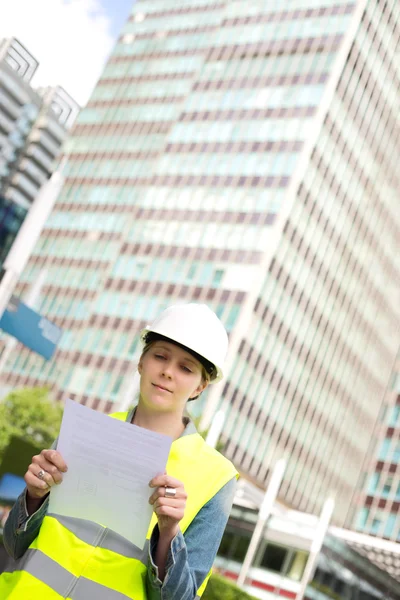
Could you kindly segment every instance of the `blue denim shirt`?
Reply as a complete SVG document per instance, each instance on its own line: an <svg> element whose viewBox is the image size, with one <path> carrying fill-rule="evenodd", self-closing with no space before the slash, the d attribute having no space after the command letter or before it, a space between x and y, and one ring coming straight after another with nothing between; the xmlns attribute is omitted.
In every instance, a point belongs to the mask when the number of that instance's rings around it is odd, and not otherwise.
<svg viewBox="0 0 400 600"><path fill-rule="evenodd" d="M201 585L213 564L230 512L236 487L236 479L232 479L202 508L184 533L179 532L172 541L167 558L164 581L158 579L158 570L154 559L159 535L158 526L154 528L150 541L147 574L147 592L148 600L193 600L196 596L197 590ZM24 491L17 500L11 511L4 527L4 545L9 555L16 560L23 555L37 535L48 507L48 496L37 511L29 517L26 506L26 491ZM196 432L193 423L188 420L183 436ZM132 410L126 420L131 421L133 414Z"/></svg>

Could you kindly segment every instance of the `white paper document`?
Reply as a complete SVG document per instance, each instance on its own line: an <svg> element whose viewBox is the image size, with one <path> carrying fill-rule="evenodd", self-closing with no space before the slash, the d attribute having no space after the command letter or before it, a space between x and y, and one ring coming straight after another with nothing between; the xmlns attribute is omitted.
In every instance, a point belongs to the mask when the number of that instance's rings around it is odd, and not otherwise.
<svg viewBox="0 0 400 600"><path fill-rule="evenodd" d="M68 466L68 471L63 476L63 481L60 485L52 487L48 512L73 517L94 521L113 530L126 538L137 546L143 549L152 514L152 506L147 502L154 489L149 487L149 482L154 476L164 473L172 441L170 437L112 418L88 408L71 400L67 400L64 412L57 448Z"/></svg>

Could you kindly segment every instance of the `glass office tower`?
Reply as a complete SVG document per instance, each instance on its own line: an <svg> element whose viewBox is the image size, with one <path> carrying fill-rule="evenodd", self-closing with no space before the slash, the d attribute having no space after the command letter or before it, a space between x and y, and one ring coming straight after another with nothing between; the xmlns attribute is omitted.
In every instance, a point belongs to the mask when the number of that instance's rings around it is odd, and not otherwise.
<svg viewBox="0 0 400 600"><path fill-rule="evenodd" d="M276 458L287 456L288 464L280 499L301 510L318 512L328 494L336 494L335 524L350 526L354 515L349 509L360 484L364 461L388 386L397 349L400 310L399 269L396 253L400 224L398 203L399 103L400 65L398 59L400 6L396 0L285 0L279 3L271 0L180 0L138 0L86 108L82 111L66 149L68 160L67 181L21 281L21 293L44 268L48 272L39 310L65 329L56 359L46 365L21 347L12 355L2 380L6 386L51 383L59 398L71 396L91 407L109 411L128 394L137 358L137 331L165 307L175 302L203 301L216 310L230 331L231 345L228 379L200 402L206 425L216 408L224 408L227 418L222 435L226 453L247 476L264 487Z"/></svg>

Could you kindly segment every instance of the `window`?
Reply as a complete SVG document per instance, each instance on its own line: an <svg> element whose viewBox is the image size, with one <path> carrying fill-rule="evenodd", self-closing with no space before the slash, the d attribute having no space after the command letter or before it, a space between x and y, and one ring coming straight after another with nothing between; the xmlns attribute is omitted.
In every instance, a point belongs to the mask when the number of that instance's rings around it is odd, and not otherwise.
<svg viewBox="0 0 400 600"><path fill-rule="evenodd" d="M394 406L391 412L391 415L389 423L389 426L393 427L400 426L400 405Z"/></svg>
<svg viewBox="0 0 400 600"><path fill-rule="evenodd" d="M396 493L395 498L396 501L400 501L400 481L398 484Z"/></svg>
<svg viewBox="0 0 400 600"><path fill-rule="evenodd" d="M371 477L369 482L368 491L369 494L374 494L376 491L379 483L380 475L379 473L374 473Z"/></svg>
<svg viewBox="0 0 400 600"><path fill-rule="evenodd" d="M365 508L363 508L359 513L357 521L356 529L361 530L359 529L364 530L369 514L369 509Z"/></svg>
<svg viewBox="0 0 400 600"><path fill-rule="evenodd" d="M142 275L147 265L145 262L138 262L136 265L136 269L137 275Z"/></svg>
<svg viewBox="0 0 400 600"><path fill-rule="evenodd" d="M386 497L390 494L393 482L393 477L388 477L385 482L383 487L383 491L382 495Z"/></svg>
<svg viewBox="0 0 400 600"><path fill-rule="evenodd" d="M233 532L226 531L222 538L219 549L218 550L218 555L223 557L230 558L232 546L233 546L234 537L235 537Z"/></svg>
<svg viewBox="0 0 400 600"><path fill-rule="evenodd" d="M196 263L192 263L189 268L188 270L187 277L190 281L191 280L195 277L198 266L198 264Z"/></svg>
<svg viewBox="0 0 400 600"><path fill-rule="evenodd" d="M138 344L138 340L135 338L132 342L130 346L128 351L128 355L129 357L133 357L135 354Z"/></svg>
<svg viewBox="0 0 400 600"><path fill-rule="evenodd" d="M91 394L93 391L96 380L96 374L92 374L88 380L85 390L85 394Z"/></svg>
<svg viewBox="0 0 400 600"><path fill-rule="evenodd" d="M241 536L236 536L235 544L233 548L232 559L241 562L243 562L247 552L250 540L250 535L249 537L240 535Z"/></svg>
<svg viewBox="0 0 400 600"><path fill-rule="evenodd" d="M386 460L390 445L390 438L386 438L386 439L382 441L382 443L378 457L379 460Z"/></svg>
<svg viewBox="0 0 400 600"><path fill-rule="evenodd" d="M287 548L273 544L267 544L266 548L263 554L260 562L260 566L272 571L279 572L283 572L285 569L285 563L288 556L289 551Z"/></svg>
<svg viewBox="0 0 400 600"><path fill-rule="evenodd" d="M304 551L291 552L290 562L289 562L286 575L291 579L295 581L300 581L303 575L307 562L308 557L308 553Z"/></svg>
<svg viewBox="0 0 400 600"><path fill-rule="evenodd" d="M224 270L222 269L216 269L214 272L213 278L212 285L219 285L221 282L224 274Z"/></svg>
<svg viewBox="0 0 400 600"><path fill-rule="evenodd" d="M122 384L124 380L124 378L121 374L120 376L118 376L115 382L111 393L111 396L114 400L120 390Z"/></svg>
<svg viewBox="0 0 400 600"><path fill-rule="evenodd" d="M397 392L400 393L400 373L396 373L395 375L394 373L392 384L392 389Z"/></svg>
<svg viewBox="0 0 400 600"><path fill-rule="evenodd" d="M72 376L69 382L68 387L68 391L78 394L84 393L85 389L86 388L91 375L91 371L89 368L81 366L75 366L72 372Z"/></svg>
<svg viewBox="0 0 400 600"><path fill-rule="evenodd" d="M397 514L392 512L388 515L383 533L384 537L392 537L396 526L396 522Z"/></svg>
<svg viewBox="0 0 400 600"><path fill-rule="evenodd" d="M397 442L395 447L394 447L392 456L391 457L391 461L394 463L399 463L400 461L400 442Z"/></svg>
<svg viewBox="0 0 400 600"><path fill-rule="evenodd" d="M382 524L382 520L380 519L375 518L372 522L371 533L376 535L380 531Z"/></svg>
<svg viewBox="0 0 400 600"><path fill-rule="evenodd" d="M346 583L341 580L340 579L335 577L334 579L333 586L333 592L339 595L339 597L344 598L344 594Z"/></svg>
<svg viewBox="0 0 400 600"><path fill-rule="evenodd" d="M311 584L314 587L318 587L318 584L322 585L326 588L330 588L332 584L333 578L332 574L318 567L317 568Z"/></svg>
<svg viewBox="0 0 400 600"><path fill-rule="evenodd" d="M243 562L249 545L251 532L243 531L239 532L228 526L224 534L218 551L218 555L238 562Z"/></svg>

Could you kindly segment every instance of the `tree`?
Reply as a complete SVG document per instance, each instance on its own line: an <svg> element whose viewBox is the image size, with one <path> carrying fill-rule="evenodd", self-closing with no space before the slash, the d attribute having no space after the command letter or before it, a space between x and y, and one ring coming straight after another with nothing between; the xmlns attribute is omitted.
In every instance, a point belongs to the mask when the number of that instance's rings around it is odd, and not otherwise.
<svg viewBox="0 0 400 600"><path fill-rule="evenodd" d="M58 435L63 411L61 406L50 399L49 394L49 389L45 387L35 387L14 390L8 394L0 404L0 460L13 435L42 448L48 448Z"/></svg>

